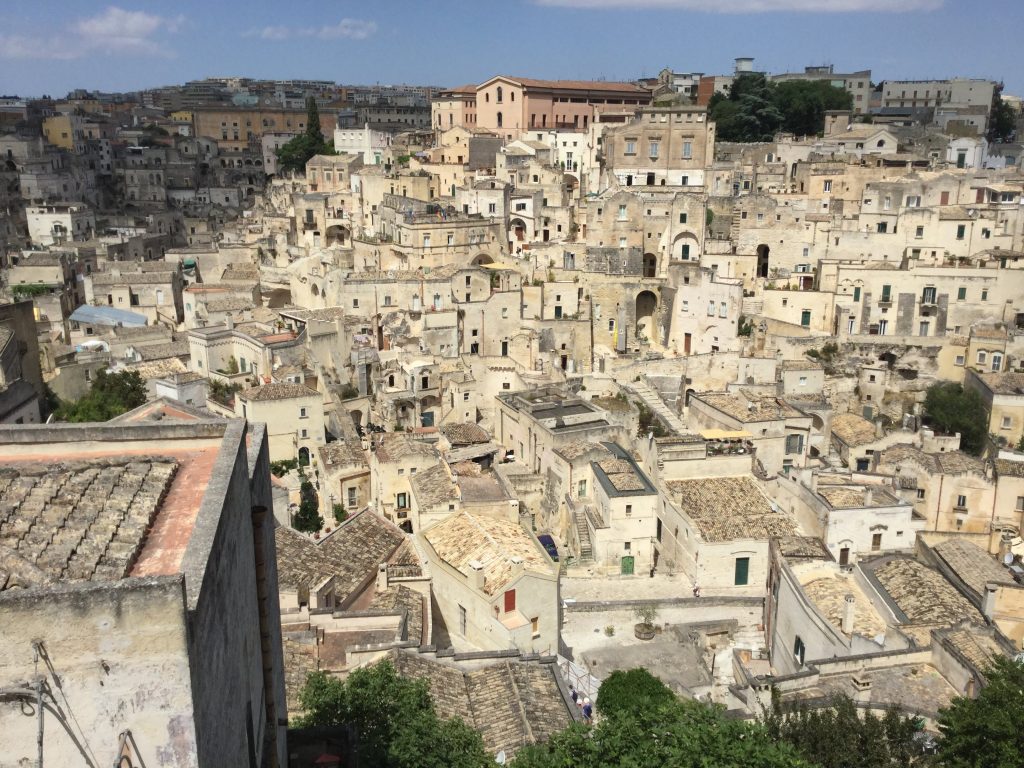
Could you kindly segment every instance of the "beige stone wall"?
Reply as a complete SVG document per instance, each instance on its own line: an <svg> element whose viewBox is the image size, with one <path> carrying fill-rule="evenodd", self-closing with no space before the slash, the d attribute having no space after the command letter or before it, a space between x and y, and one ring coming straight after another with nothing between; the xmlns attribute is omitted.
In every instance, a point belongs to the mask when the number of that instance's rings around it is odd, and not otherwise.
<svg viewBox="0 0 1024 768"><path fill-rule="evenodd" d="M90 757L115 756L120 732L130 730L146 764L193 768L198 765L182 581L175 579L124 580L117 585L86 585L49 593L44 601L16 591L0 594L0 621L4 628L4 642L0 647L0 688L29 688L36 674L45 675L53 698L45 698L65 713L66 723L47 710L44 721L44 760L47 765L85 765L86 759L81 749ZM0 730L3 734L2 758L5 765L36 764L36 717L23 714L32 705L0 707ZM45 655L36 660L32 643L39 642Z"/></svg>

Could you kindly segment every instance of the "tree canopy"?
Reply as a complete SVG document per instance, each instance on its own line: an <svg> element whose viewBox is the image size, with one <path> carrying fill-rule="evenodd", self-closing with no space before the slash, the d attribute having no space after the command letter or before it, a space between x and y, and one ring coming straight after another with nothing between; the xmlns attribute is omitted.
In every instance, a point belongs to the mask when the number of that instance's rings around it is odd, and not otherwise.
<svg viewBox="0 0 1024 768"><path fill-rule="evenodd" d="M988 682L976 698L958 697L945 709L940 712L938 723L942 737L939 743L939 764L947 768L1020 768L1024 753L1024 664L1004 658L997 658L986 674Z"/></svg>
<svg viewBox="0 0 1024 768"><path fill-rule="evenodd" d="M853 701L848 696L835 696L828 707L811 709L804 706L785 711L773 694L773 708L763 721L771 740L791 745L803 758L822 768L905 768L911 764L912 756L918 753L914 740L917 727L914 719L900 715L896 709L889 709L881 719L869 711L860 716Z"/></svg>
<svg viewBox="0 0 1024 768"><path fill-rule="evenodd" d="M125 371L114 373L103 370L97 370L89 392L75 403L62 402L56 412L55 418L59 421L74 422L78 423L107 421L145 403L147 398L147 392L145 383L137 371Z"/></svg>
<svg viewBox="0 0 1024 768"><path fill-rule="evenodd" d="M987 413L980 395L974 390L965 390L961 384L952 382L938 382L927 389L924 407L926 422L948 434L959 432L961 436L960 446L962 450L975 454L980 454L984 446L987 433Z"/></svg>
<svg viewBox="0 0 1024 768"><path fill-rule="evenodd" d="M365 768L381 766L392 768L482 768L494 765L493 757L486 752L480 735L459 718L443 719L438 716L429 695L429 684L424 680L411 680L399 676L390 661L385 660L373 666L355 669L343 682L320 672L310 675L300 695L300 702L306 714L296 720L297 727L346 727L355 738L356 765Z"/></svg>
<svg viewBox="0 0 1024 768"><path fill-rule="evenodd" d="M676 695L659 679L641 667L626 671L616 670L602 682L599 691L597 709L603 715L633 712L675 702Z"/></svg>
<svg viewBox="0 0 1024 768"><path fill-rule="evenodd" d="M990 142L1000 142L1013 141L1016 135L1017 115L1009 103L1002 99L1002 86L1000 85L994 91L990 113L987 137Z"/></svg>
<svg viewBox="0 0 1024 768"><path fill-rule="evenodd" d="M516 768L616 768L620 766L690 768L707 768L711 766L742 766L746 768L809 768L810 764L786 743L773 743L762 725L727 718L721 708L674 697L667 701L652 682L664 688L655 678L643 679L643 691L631 702L621 694L629 673L623 673L609 689L604 688L612 678L602 684L598 697L598 707L603 716L593 728L577 723L555 735L545 744L523 748L511 764ZM621 700L609 707L605 699L606 693ZM640 681L646 673L628 678Z"/></svg>
<svg viewBox="0 0 1024 768"><path fill-rule="evenodd" d="M278 165L281 171L303 172L308 161L316 155L336 155L333 145L325 140L320 123L318 109L314 98L310 97L307 101L307 119L305 132L292 139L277 150Z"/></svg>
<svg viewBox="0 0 1024 768"><path fill-rule="evenodd" d="M815 135L823 132L825 112L829 110L848 110L852 108L852 95L822 80L811 81L799 80L771 83L762 73L748 73L737 76L726 94L716 93L711 99L708 106L710 117L716 122L718 139L726 141L749 142L771 142L777 132L782 131L800 135Z"/></svg>
<svg viewBox="0 0 1024 768"><path fill-rule="evenodd" d="M300 485L300 503L298 512L294 515L293 524L296 530L308 533L314 533L320 531L324 523L323 517L319 513L319 499L313 483L302 473Z"/></svg>

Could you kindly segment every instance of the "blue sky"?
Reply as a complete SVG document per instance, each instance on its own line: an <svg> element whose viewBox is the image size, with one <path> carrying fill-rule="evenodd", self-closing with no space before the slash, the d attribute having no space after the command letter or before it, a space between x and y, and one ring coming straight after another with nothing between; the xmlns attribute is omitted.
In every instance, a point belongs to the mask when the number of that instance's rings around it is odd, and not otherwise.
<svg viewBox="0 0 1024 768"><path fill-rule="evenodd" d="M1024 94L1024 61L1017 52L1024 21L1022 0L505 0L377 0L368 3L343 0L251 0L247 3L213 0L91 2L87 0L4 0L0 28L0 94L63 96L69 89L131 90L220 75L274 78L304 77L350 83L407 83L451 85L482 81L496 72L541 78L624 79L654 75L665 65L681 71L729 72L735 56L754 56L756 68L777 72L798 70L809 64L833 63L839 72L872 68L873 79L972 76L1005 80L1007 93Z"/></svg>

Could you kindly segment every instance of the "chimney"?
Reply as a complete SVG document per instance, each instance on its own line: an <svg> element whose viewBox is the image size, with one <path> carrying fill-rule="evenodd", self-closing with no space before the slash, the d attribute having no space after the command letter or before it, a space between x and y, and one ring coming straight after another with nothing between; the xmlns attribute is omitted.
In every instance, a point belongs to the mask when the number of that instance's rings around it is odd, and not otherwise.
<svg viewBox="0 0 1024 768"><path fill-rule="evenodd" d="M376 579L376 592L379 593L386 591L389 586L388 566L387 563L379 563Z"/></svg>
<svg viewBox="0 0 1024 768"><path fill-rule="evenodd" d="M228 330L234 330L234 318L230 315L226 317L225 324Z"/></svg>
<svg viewBox="0 0 1024 768"><path fill-rule="evenodd" d="M513 575L514 577L522 574L525 568L523 558L517 555L511 557L511 561L513 566Z"/></svg>
<svg viewBox="0 0 1024 768"><path fill-rule="evenodd" d="M873 498L873 490L869 487L865 488L864 495L864 506L869 508L872 504Z"/></svg>
<svg viewBox="0 0 1024 768"><path fill-rule="evenodd" d="M474 560L469 561L469 566L471 570L469 577L469 584L473 589L482 590L484 586L484 566L480 561Z"/></svg>
<svg viewBox="0 0 1024 768"><path fill-rule="evenodd" d="M1013 538L1013 534L1006 532L1001 534L999 545L999 558L1001 562L1006 562L1006 555L1011 554L1012 550L1011 550Z"/></svg>
<svg viewBox="0 0 1024 768"><path fill-rule="evenodd" d="M841 629L843 633L852 636L855 616L855 597L851 594L847 594L844 599L843 613L841 623Z"/></svg>
<svg viewBox="0 0 1024 768"><path fill-rule="evenodd" d="M984 592L982 600L982 612L988 621L993 621L997 592L998 588L996 584L987 583L984 588Z"/></svg>

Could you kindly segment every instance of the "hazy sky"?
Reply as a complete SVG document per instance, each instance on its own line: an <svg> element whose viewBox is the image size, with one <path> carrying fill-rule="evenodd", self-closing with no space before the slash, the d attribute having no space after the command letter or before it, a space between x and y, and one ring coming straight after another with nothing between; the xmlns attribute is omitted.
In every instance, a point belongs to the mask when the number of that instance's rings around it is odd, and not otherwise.
<svg viewBox="0 0 1024 768"><path fill-rule="evenodd" d="M87 0L2 0L0 11L0 94L61 96L71 89L132 90L212 76L327 79L349 84L404 83L451 85L482 81L497 73L543 78L624 79L655 75L663 67L714 74L730 72L734 56L755 56L755 68L775 72L800 70L806 65L832 63L838 72L871 68L875 82L887 78L939 78L957 75L1003 79L1008 93L1024 93L1024 61L1018 52L1024 27L1024 0L505 0L377 0L368 3L343 0L251 0L245 3L217 0L135 1L115 5Z"/></svg>

